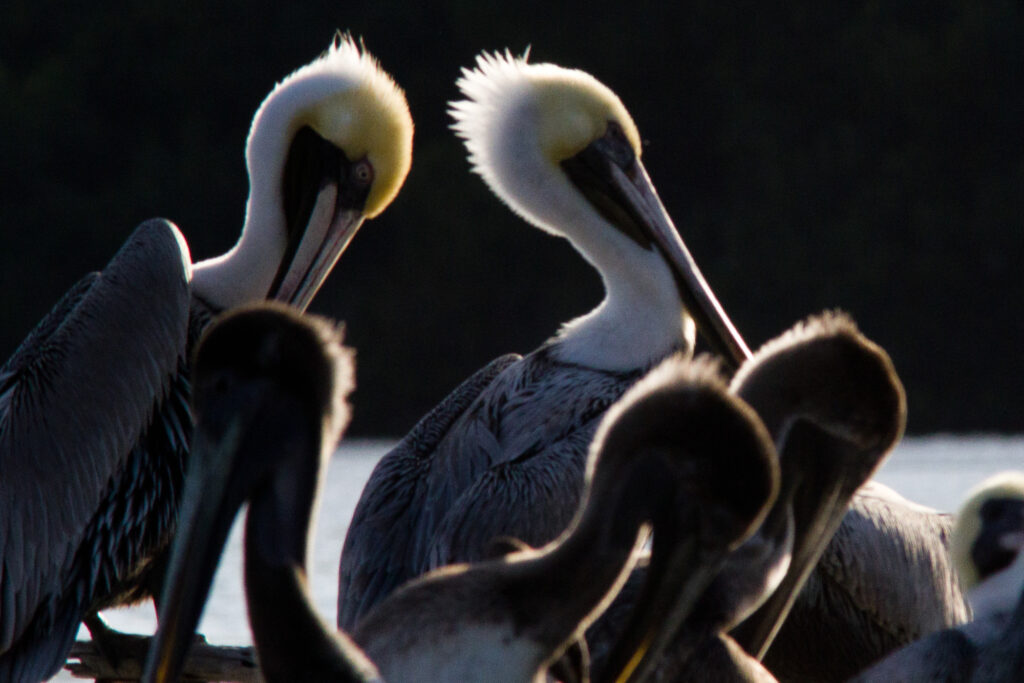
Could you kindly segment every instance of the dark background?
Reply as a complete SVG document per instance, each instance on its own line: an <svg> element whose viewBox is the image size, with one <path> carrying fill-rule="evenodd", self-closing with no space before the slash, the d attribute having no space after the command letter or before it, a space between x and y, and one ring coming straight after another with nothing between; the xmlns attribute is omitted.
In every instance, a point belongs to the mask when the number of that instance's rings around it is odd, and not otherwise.
<svg viewBox="0 0 1024 683"><path fill-rule="evenodd" d="M251 115L275 82L322 51L337 28L352 30L406 90L417 127L412 170L402 194L380 218L366 224L311 308L348 322L348 341L359 350L353 434L401 435L458 381L501 352L531 350L567 320L598 304L600 280L566 243L543 235L510 214L469 171L463 147L447 127L446 102L459 96L453 81L481 50L531 48L531 59L587 69L619 94L645 138L644 163L704 273L750 345L755 347L810 313L838 306L852 313L867 334L888 349L909 391L910 431L1022 431L1020 387L1024 381L1024 274L1024 3L992 0L877 2L589 2L562 9L547 1L501 5L469 0L434 5L380 0L278 3L90 3L78 12L56 3L9 1L0 24L0 357L6 357L66 288L87 271L101 267L140 220L165 215L183 228L195 261L227 251L240 232L247 189L243 152Z"/></svg>

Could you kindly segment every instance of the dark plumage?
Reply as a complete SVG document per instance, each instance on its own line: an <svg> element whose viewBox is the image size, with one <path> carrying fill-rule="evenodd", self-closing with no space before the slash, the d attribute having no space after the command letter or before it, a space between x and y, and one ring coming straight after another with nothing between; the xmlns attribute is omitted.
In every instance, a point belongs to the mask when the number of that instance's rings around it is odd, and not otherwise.
<svg viewBox="0 0 1024 683"><path fill-rule="evenodd" d="M326 320L303 316L283 306L265 304L238 310L219 319L201 340L193 372L196 436L182 509L182 529L172 550L163 618L149 653L144 680L173 681L178 676L230 527L241 504L249 502L245 542L245 583L254 640L263 676L269 681L312 680L364 681L378 678L372 664L346 639L330 633L318 619L305 586L310 522L315 511L320 473L349 418L345 398L353 386L352 353L340 345L340 332Z"/></svg>
<svg viewBox="0 0 1024 683"><path fill-rule="evenodd" d="M556 537L572 519L579 504L587 450L603 414L642 374L603 372L556 361L544 347L525 358L502 356L469 378L414 428L375 468L353 517L351 528L341 560L342 583L339 598L339 623L351 625L370 607L406 581L433 568L456 562L481 560L488 543L495 537L511 534L532 546L541 546ZM588 397L586 401L571 400L580 394Z"/></svg>
<svg viewBox="0 0 1024 683"><path fill-rule="evenodd" d="M158 589L160 576L152 577L154 556L168 543L173 532L191 426L187 377L182 373L188 341L197 334L203 315L190 311L188 250L175 226L155 219L140 226L102 272L89 275L70 290L27 338L0 372L0 495L4 508L0 520L0 681L38 681L58 671L84 616L97 610L143 597Z"/></svg>
<svg viewBox="0 0 1024 683"><path fill-rule="evenodd" d="M777 469L773 451L760 423L746 405L728 396L709 365L694 366L673 357L632 388L605 416L591 449L584 500L572 526L557 541L541 549L512 552L500 560L445 567L403 586L366 615L352 634L388 680L533 680L595 617L618 587L650 525L655 536L650 570L657 578L632 613L625 648L631 656L643 647L653 657L664 644L659 633L667 625L684 618L725 555L754 528L777 489ZM742 486L735 486L730 474L738 468L749 473ZM643 657L626 657L621 669L636 667Z"/></svg>

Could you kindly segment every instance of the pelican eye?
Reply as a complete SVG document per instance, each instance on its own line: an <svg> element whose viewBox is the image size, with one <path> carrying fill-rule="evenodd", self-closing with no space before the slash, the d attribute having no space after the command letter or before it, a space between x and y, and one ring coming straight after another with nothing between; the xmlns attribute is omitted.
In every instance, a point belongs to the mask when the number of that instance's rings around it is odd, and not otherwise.
<svg viewBox="0 0 1024 683"><path fill-rule="evenodd" d="M374 172L373 165L365 157L352 165L350 172L350 178L356 186L364 188L369 186L374 181Z"/></svg>
<svg viewBox="0 0 1024 683"><path fill-rule="evenodd" d="M614 120L609 120L606 133L609 137L624 144L629 145L629 142L620 124Z"/></svg>
<svg viewBox="0 0 1024 683"><path fill-rule="evenodd" d="M623 170L631 170L635 164L636 154L621 125L616 120L609 120L604 137L605 147L611 159Z"/></svg>

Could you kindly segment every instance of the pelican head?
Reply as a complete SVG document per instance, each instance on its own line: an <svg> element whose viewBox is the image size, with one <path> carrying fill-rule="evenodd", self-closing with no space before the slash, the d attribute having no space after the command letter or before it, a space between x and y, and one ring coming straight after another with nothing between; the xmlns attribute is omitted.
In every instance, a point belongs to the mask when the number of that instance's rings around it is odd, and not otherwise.
<svg viewBox="0 0 1024 683"><path fill-rule="evenodd" d="M811 421L819 428L865 452L874 453L891 449L901 438L905 424L906 408L905 392L889 356L883 349L860 333L854 321L846 314L836 311L813 316L762 346L750 361L739 369L730 385L756 408L780 447L786 440L791 426L801 419Z"/></svg>
<svg viewBox="0 0 1024 683"><path fill-rule="evenodd" d="M976 617L990 608L1009 609L1015 604L1024 579L1024 517L1024 471L1005 471L992 476L972 489L960 510L950 539L950 553ZM988 585L1003 583L1007 586Z"/></svg>
<svg viewBox="0 0 1024 683"><path fill-rule="evenodd" d="M575 360L608 367L636 362L637 347L658 358L682 343L692 349L694 338L693 316L713 347L730 363L737 365L750 354L705 282L665 210L641 162L640 133L623 104L612 91L586 72L545 64L531 64L506 52L478 56L476 69L464 69L458 84L466 99L451 104L455 132L464 139L474 169L507 205L529 222L553 234L566 237L601 273L607 294L603 305L589 315L566 326L561 338L590 337L591 343L587 352L568 345L576 354ZM631 324L631 338L609 341L609 328L622 328L623 317L636 321L639 314L642 330Z"/></svg>
<svg viewBox="0 0 1024 683"><path fill-rule="evenodd" d="M241 239L230 252L195 265L193 289L209 303L221 309L267 298L280 300L304 310L363 221L379 214L395 197L411 166L413 124L404 93L368 53L347 36L336 39L324 54L281 81L261 104L252 122L245 153L251 188Z"/></svg>
<svg viewBox="0 0 1024 683"><path fill-rule="evenodd" d="M182 509L162 597L160 626L150 649L143 681L176 681L233 521L242 503L250 501L246 541L246 561L296 576L305 571L320 473L350 414L345 399L352 386L352 353L340 345L340 332L332 323L310 316L301 316L292 308L276 302L262 302L256 305L239 307L219 318L207 329L199 343L193 364L193 405L197 420L192 454L182 496ZM255 579L247 573L247 585Z"/></svg>

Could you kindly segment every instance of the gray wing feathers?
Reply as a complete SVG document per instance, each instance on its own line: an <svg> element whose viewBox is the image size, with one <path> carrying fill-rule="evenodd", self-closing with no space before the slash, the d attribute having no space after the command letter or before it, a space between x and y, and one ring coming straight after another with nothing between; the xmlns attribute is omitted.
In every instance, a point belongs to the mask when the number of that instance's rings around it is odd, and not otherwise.
<svg viewBox="0 0 1024 683"><path fill-rule="evenodd" d="M946 549L953 520L950 515L941 515L896 497L892 499L858 492L841 524L805 585L765 658L765 664L781 678L821 679L828 677L844 679L897 648L937 630L964 623L970 616Z"/></svg>
<svg viewBox="0 0 1024 683"><path fill-rule="evenodd" d="M567 528L576 512L583 487L586 454L592 429L581 429L569 435L563 440L551 445L542 453L521 461L505 461L493 466L456 499L437 528L428 554L429 564L424 570L432 569L457 562L475 562L486 559L487 550L494 539L506 536L515 538L533 547L542 546L558 536Z"/></svg>
<svg viewBox="0 0 1024 683"><path fill-rule="evenodd" d="M452 426L480 394L501 372L521 359L519 355L509 354L494 360L467 379L424 417L376 466L360 498L346 537L340 561L338 625L350 631L365 612L399 585L414 576L409 555L398 550L411 547L414 542L412 536L418 511L422 509L426 490L424 482L435 450Z"/></svg>
<svg viewBox="0 0 1024 683"><path fill-rule="evenodd" d="M859 495L855 498L817 568L847 590L856 604L873 623L904 642L910 642L930 632L964 623L969 617L967 606L958 588L958 580L948 555L948 540L954 517L900 506L899 502Z"/></svg>
<svg viewBox="0 0 1024 683"><path fill-rule="evenodd" d="M75 286L33 331L0 372L0 616L0 653L8 648L48 593L59 590L59 583L110 480L148 424L157 401L163 396L185 350L189 304L189 255L179 231L167 221L152 220L139 226L102 273L90 275Z"/></svg>
<svg viewBox="0 0 1024 683"><path fill-rule="evenodd" d="M459 423L457 431L445 441L434 460L427 482L430 492L414 538L422 545L414 548L418 574L448 563L479 557L483 547L472 546L468 537L457 543L452 536L459 525L477 529L473 538L486 546L493 537L485 534L510 535L533 545L543 545L559 534L570 520L582 489L582 473L590 441L603 414L639 376L604 372L554 361L546 354L537 351L494 383L504 383L500 391L490 391ZM557 478L564 487L561 491L546 492L543 485ZM505 498L489 502L474 499L495 495ZM512 489L499 495L493 489L506 485ZM526 486L539 486L537 491L526 492ZM524 506L527 495L535 505Z"/></svg>
<svg viewBox="0 0 1024 683"><path fill-rule="evenodd" d="M493 360L465 380L417 423L395 448L386 457L401 450L405 450L424 458L433 452L455 422L494 379L506 369L523 358L518 354L506 354Z"/></svg>

